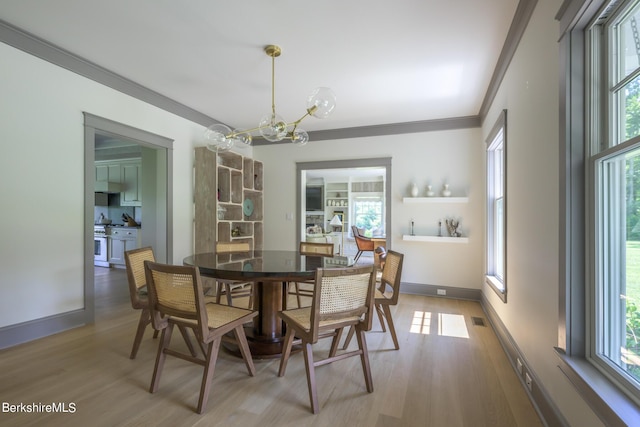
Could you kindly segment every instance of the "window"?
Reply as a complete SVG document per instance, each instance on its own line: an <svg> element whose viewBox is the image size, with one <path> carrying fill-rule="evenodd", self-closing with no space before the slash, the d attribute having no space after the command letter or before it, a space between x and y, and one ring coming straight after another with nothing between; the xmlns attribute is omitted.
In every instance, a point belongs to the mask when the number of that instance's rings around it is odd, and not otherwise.
<svg viewBox="0 0 640 427"><path fill-rule="evenodd" d="M487 251L486 278L487 284L498 293L502 300L506 302L506 208L505 200L506 190L506 158L505 154L506 138L506 111L503 111L487 139L486 164L487 199L487 213L486 236Z"/></svg>
<svg viewBox="0 0 640 427"><path fill-rule="evenodd" d="M384 220L383 215L384 209L383 198L383 194L373 194L369 193L365 195L352 194L353 224L360 228L364 228L366 236L370 237L384 234Z"/></svg>
<svg viewBox="0 0 640 427"><path fill-rule="evenodd" d="M589 177L586 184L589 217L588 222L587 259L593 259L589 272L589 305L587 309L592 315L588 326L589 347L586 355L600 370L638 400L640 396L640 36L636 21L640 19L640 1L636 0L624 4L591 28L588 34L588 43L590 47L588 110L587 124L589 131L587 154Z"/></svg>

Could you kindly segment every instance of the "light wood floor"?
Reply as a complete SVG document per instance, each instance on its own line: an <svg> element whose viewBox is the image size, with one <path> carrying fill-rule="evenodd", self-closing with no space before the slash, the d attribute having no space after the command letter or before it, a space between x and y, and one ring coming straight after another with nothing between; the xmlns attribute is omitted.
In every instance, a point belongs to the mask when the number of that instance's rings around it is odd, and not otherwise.
<svg viewBox="0 0 640 427"><path fill-rule="evenodd" d="M130 308L123 270L97 276L96 323L8 349L0 351L0 403L4 405L66 403L75 403L76 413L0 413L1 426L294 426L360 426L393 427L399 426L442 427L469 426L542 426L540 421L490 326L474 326L472 317L485 318L480 305L475 302L408 295L402 295L394 312L401 349L395 352L389 333L382 333L376 319L373 330L367 335L375 392L367 394L358 358L351 358L318 368L316 372L321 411L317 416L310 413L304 365L301 354L292 356L285 378L277 378L278 360L256 361L257 376L251 378L240 360L221 351L206 412L202 416L195 413L203 367L173 358L167 359L158 393L148 393L158 339L152 339L152 330L148 329L136 359L128 359L139 313ZM317 345L316 351L325 355L329 342ZM178 335L172 344L184 346Z"/></svg>

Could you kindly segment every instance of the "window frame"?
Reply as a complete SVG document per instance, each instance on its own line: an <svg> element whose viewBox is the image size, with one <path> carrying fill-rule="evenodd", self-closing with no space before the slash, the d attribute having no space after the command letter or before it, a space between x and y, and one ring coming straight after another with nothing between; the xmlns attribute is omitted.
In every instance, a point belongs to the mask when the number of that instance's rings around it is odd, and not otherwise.
<svg viewBox="0 0 640 427"><path fill-rule="evenodd" d="M371 199L371 201L379 202L381 210L380 215L380 219L383 230L385 229L385 198L383 192L352 192L350 195L350 199L349 203L350 207L350 218L352 218L351 224L356 226L357 216L356 210L358 202L358 199ZM351 229L349 229L349 236L353 238Z"/></svg>
<svg viewBox="0 0 640 427"><path fill-rule="evenodd" d="M507 112L505 108L501 113L485 141L486 145L486 214L485 235L486 241L485 283L501 298L502 302L507 303ZM498 261L497 256L497 224L496 205L499 198L502 198L502 228L501 232L502 254L501 258L502 268L502 275L496 274ZM501 159L500 164L502 171L500 178L496 177L496 152L499 148L501 152ZM501 196L496 197L496 187L501 187ZM498 184L496 180L502 180Z"/></svg>

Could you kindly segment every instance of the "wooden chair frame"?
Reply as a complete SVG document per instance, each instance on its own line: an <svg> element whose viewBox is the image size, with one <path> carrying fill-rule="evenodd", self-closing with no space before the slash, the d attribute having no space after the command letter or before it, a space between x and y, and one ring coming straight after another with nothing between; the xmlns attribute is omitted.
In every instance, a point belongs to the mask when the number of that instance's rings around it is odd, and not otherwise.
<svg viewBox="0 0 640 427"><path fill-rule="evenodd" d="M334 257L334 243L308 242L300 242L299 249L301 255L323 256ZM315 284L315 280L303 282L295 282L289 283L288 295L295 295L298 307L302 307L302 302L301 297L313 297L313 287L310 288L301 286L301 284ZM293 285L293 291L291 288Z"/></svg>
<svg viewBox="0 0 640 427"><path fill-rule="evenodd" d="M393 305L397 305L399 296L404 254L391 250L387 250L384 260L384 266L375 294L374 304L381 326L383 332L386 332L385 322L387 323L396 351L400 348L390 308ZM352 327L349 332L344 342L343 349L347 349L354 332Z"/></svg>
<svg viewBox="0 0 640 427"><path fill-rule="evenodd" d="M220 303L222 293L224 292L228 305L233 305L233 298L245 297L249 297L248 307L253 308L253 283L249 282L242 282L224 279L216 279L216 303ZM231 253L250 252L250 245L246 242L216 242L216 253ZM244 287L248 285L248 289Z"/></svg>
<svg viewBox="0 0 640 427"><path fill-rule="evenodd" d="M352 225L352 231L358 250L355 257L354 262L355 260L356 264L363 252L374 251L374 242L369 238L365 236L360 235L358 228L354 225Z"/></svg>
<svg viewBox="0 0 640 427"><path fill-rule="evenodd" d="M252 320L259 313L249 310L210 302L206 303L198 267L188 266L175 266L145 261L146 276L149 290L149 305L153 327L162 331L150 388L151 394L157 391L166 356L170 355L204 366L197 412L203 413L207 403L220 345L222 340L231 340L238 345L250 376L255 376L255 369L245 333L243 324ZM199 344L206 348L204 360L169 348L174 325L193 328ZM232 331L235 336L234 340L224 335Z"/></svg>
<svg viewBox="0 0 640 427"><path fill-rule="evenodd" d="M278 376L284 376L295 336L300 339L303 350L312 413L318 413L320 409L316 388L315 367L350 357L360 356L367 392L373 392L373 385L365 336L365 331L371 330L375 280L373 266L355 268L317 269L311 307L281 311L278 315L285 321L287 327ZM344 327L353 327L358 340L358 350L336 355L339 341ZM314 361L312 346L320 338L333 337L329 355L326 359ZM332 303L336 302L340 304L346 301L353 304L342 307L332 308ZM348 292L359 292L358 296L350 300ZM333 291L342 291L346 289L350 290L345 294L336 295Z"/></svg>
<svg viewBox="0 0 640 427"><path fill-rule="evenodd" d="M154 250L150 247L142 247L125 252L125 264L130 294L130 298L132 307L137 310L141 310L135 337L130 355L130 359L135 359L145 331L147 327L151 322L147 292L146 283L146 278L144 266L144 261L150 261L155 262ZM196 354L192 343L184 327L179 327L180 331L187 345L193 356ZM157 338L159 332L154 329L153 338Z"/></svg>

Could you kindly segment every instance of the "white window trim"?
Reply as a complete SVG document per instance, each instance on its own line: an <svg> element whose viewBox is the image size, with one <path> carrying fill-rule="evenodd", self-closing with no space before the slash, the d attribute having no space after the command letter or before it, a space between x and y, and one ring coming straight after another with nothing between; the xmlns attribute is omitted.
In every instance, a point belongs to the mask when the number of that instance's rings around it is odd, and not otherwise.
<svg viewBox="0 0 640 427"><path fill-rule="evenodd" d="M486 140L487 150L486 175L487 206L485 230L486 243L485 282L500 298L505 304L507 300L507 192L507 110L503 110L494 125ZM491 266L495 265L494 252L495 243L494 240L495 215L494 200L491 188L493 188L495 183L494 179L492 153L496 137L502 132L503 170L503 249L503 277L501 278L493 274Z"/></svg>

